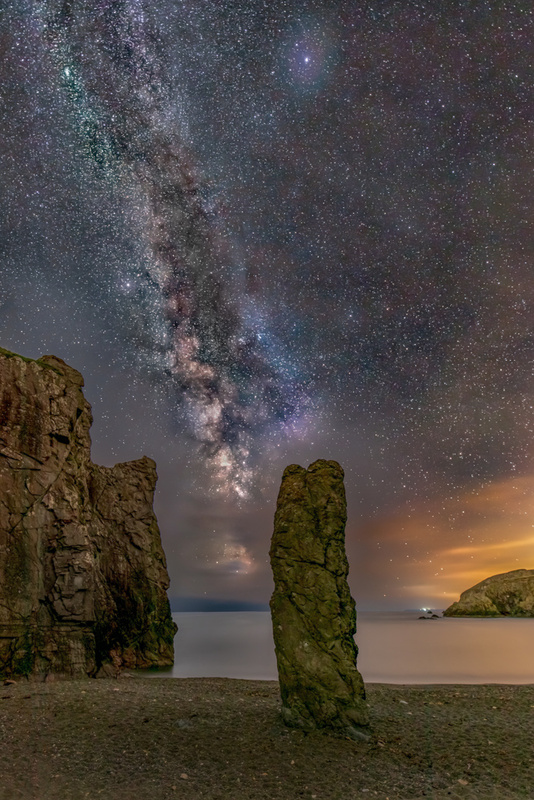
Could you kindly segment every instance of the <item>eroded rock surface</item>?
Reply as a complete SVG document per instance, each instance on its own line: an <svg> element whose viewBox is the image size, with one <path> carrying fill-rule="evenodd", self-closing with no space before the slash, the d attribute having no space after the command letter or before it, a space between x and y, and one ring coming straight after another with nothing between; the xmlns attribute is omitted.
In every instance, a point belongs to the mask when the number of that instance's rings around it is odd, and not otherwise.
<svg viewBox="0 0 534 800"><path fill-rule="evenodd" d="M345 550L346 503L342 469L336 461L318 460L307 469L294 464L285 469L278 498L270 554L275 586L270 604L284 718L287 724L307 729L320 728L340 729L355 735L369 722L363 680L356 667L357 651L353 636L356 630L356 612L347 581L348 565Z"/></svg>
<svg viewBox="0 0 534 800"><path fill-rule="evenodd" d="M152 505L157 476L154 462L147 457L110 468L95 466L90 458L91 409L82 392L83 376L53 355L32 361L0 349L0 675L89 675L127 668L172 665L174 628L166 592L169 582L159 531Z"/></svg>
<svg viewBox="0 0 534 800"><path fill-rule="evenodd" d="M488 616L492 617L503 616L534 617L534 570L524 569L520 569L489 577L462 593L459 601L454 603L444 611L444 616Z"/></svg>

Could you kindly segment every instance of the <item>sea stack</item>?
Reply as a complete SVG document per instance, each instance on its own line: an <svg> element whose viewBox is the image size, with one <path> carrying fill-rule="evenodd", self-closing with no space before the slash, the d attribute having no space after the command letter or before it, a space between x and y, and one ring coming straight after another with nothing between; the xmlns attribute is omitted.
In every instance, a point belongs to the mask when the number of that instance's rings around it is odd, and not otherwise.
<svg viewBox="0 0 534 800"><path fill-rule="evenodd" d="M342 467L335 461L317 460L307 470L297 465L288 466L284 471L277 503L270 554L275 586L270 605L282 703L282 715L286 724L309 730L318 728L343 732L362 739L369 719L363 680L356 667L357 649L353 638L356 630L355 604L347 584L348 564L345 549L346 502Z"/></svg>
<svg viewBox="0 0 534 800"><path fill-rule="evenodd" d="M91 409L82 392L83 376L54 355L32 360L0 349L0 677L86 676L116 674L120 669L172 665L174 626L166 592L169 582L159 531L152 505L157 475L154 461L146 457L110 468L93 465L90 456Z"/></svg>

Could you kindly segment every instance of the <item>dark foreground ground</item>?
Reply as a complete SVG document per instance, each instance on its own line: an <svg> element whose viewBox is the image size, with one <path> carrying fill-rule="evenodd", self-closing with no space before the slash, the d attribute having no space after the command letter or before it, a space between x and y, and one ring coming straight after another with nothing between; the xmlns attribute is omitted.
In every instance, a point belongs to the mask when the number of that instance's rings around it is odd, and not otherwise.
<svg viewBox="0 0 534 800"><path fill-rule="evenodd" d="M132 679L29 683L0 687L0 800L177 800L275 800L347 800L363 798L406 800L413 798L503 800L534 797L534 686L412 686L368 685L373 737L369 744L314 733L309 735L286 729L279 721L279 699L277 683L220 679Z"/></svg>

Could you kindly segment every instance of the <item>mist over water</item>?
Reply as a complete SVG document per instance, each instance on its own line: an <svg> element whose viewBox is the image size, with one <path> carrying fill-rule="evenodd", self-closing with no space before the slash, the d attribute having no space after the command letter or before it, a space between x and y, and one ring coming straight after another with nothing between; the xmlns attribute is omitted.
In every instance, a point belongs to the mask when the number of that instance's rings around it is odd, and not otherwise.
<svg viewBox="0 0 534 800"><path fill-rule="evenodd" d="M419 620L417 613L400 612L382 613L359 613L356 640L359 648L358 667L366 682L406 684L479 684L488 683L521 684L534 683L534 619L455 619ZM269 612L190 612L172 614L179 627L175 640L175 664L172 669L149 673L159 677L220 677L263 680L278 680Z"/></svg>

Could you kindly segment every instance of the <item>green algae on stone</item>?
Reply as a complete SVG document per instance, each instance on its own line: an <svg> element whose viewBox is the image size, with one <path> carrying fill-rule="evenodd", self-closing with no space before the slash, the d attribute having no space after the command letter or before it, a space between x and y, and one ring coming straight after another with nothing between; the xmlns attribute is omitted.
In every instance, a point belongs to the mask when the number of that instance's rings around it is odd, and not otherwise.
<svg viewBox="0 0 534 800"><path fill-rule="evenodd" d="M16 358L28 363L34 363L56 372L58 375L62 374L61 370L56 366L47 362L47 358L55 358L45 356L38 359L33 359L14 352L1 347L0 348L0 356L4 356L6 358ZM60 361L62 360L58 359L56 360Z"/></svg>
<svg viewBox="0 0 534 800"><path fill-rule="evenodd" d="M282 715L286 724L305 729L324 728L355 734L369 723L363 680L356 667L357 649L353 638L356 630L356 612L347 581L348 565L345 550L346 503L342 469L336 461L317 460L307 470L297 465L291 465L285 469L278 498L270 554L275 587L270 604L282 702Z"/></svg>

